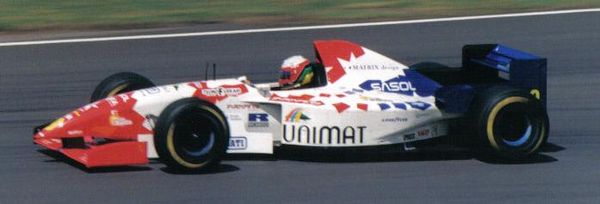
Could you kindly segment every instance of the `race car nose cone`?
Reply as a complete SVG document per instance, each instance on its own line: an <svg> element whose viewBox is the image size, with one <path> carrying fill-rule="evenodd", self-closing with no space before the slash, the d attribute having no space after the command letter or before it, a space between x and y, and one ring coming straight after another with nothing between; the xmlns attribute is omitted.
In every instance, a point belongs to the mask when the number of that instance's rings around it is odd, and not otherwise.
<svg viewBox="0 0 600 204"><path fill-rule="evenodd" d="M41 132L37 132L39 133L35 133L33 136L34 141L35 140L40 139L45 137L45 134Z"/></svg>
<svg viewBox="0 0 600 204"><path fill-rule="evenodd" d="M54 133L58 131L56 130L62 129L65 125L66 122L64 118L60 118L50 123L36 127L33 132L38 131L34 134L34 138L37 137L43 138L55 135L51 133Z"/></svg>
<svg viewBox="0 0 600 204"><path fill-rule="evenodd" d="M47 123L45 123L41 125L37 126L33 128L33 134L35 135L40 132L51 123L49 122Z"/></svg>
<svg viewBox="0 0 600 204"><path fill-rule="evenodd" d="M62 145L59 138L60 137L58 131L54 130L46 130L47 126L43 127L39 126L34 129L33 140L34 144L37 144L45 147L52 150L57 150L62 147Z"/></svg>
<svg viewBox="0 0 600 204"><path fill-rule="evenodd" d="M61 138L62 136L63 131L55 130L40 130L40 131L34 134L33 137L34 140L39 139L46 139Z"/></svg>
<svg viewBox="0 0 600 204"><path fill-rule="evenodd" d="M62 117L50 123L48 123L35 127L33 131L34 132L33 137L34 140L43 139L57 139L61 138L80 137L83 135L81 130L72 130L73 124L71 123L77 123L77 121L71 120L67 120L63 117Z"/></svg>

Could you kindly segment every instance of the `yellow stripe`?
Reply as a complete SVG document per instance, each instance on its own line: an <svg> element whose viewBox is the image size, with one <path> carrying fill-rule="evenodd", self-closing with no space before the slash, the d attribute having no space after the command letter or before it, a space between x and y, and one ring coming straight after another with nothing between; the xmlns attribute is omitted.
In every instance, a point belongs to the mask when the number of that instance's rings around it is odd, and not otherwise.
<svg viewBox="0 0 600 204"><path fill-rule="evenodd" d="M58 119L54 121L49 125L44 128L43 130L48 131L50 131L56 128L60 125L64 123L65 119L61 117L61 118Z"/></svg>
<svg viewBox="0 0 600 204"><path fill-rule="evenodd" d="M504 99L495 105L488 117L487 124L486 128L487 132L488 139L490 143L494 148L499 150L500 149L498 144L496 143L493 131L493 125L498 112L501 109L507 105L511 103L520 102L526 102L529 100L527 99L528 98L512 96L514 97L509 97Z"/></svg>
<svg viewBox="0 0 600 204"><path fill-rule="evenodd" d="M127 83L120 85L115 88L109 92L107 96L105 97L113 96L117 94L121 91L125 89L129 84L130 83Z"/></svg>

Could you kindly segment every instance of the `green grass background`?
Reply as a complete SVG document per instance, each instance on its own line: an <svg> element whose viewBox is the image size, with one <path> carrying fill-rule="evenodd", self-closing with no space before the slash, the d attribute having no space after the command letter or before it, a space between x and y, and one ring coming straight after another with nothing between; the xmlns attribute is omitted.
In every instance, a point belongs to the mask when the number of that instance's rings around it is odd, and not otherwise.
<svg viewBox="0 0 600 204"><path fill-rule="evenodd" d="M457 16L547 10L600 7L600 0L434 0L374 0L368 1L346 0L292 0L288 1L262 0L135 0L126 1L114 0L0 0L0 31L48 30L81 29L109 29L151 27L160 27L178 25L213 23L225 23L263 25L283 25L316 24L386 20L414 19L421 18Z"/></svg>

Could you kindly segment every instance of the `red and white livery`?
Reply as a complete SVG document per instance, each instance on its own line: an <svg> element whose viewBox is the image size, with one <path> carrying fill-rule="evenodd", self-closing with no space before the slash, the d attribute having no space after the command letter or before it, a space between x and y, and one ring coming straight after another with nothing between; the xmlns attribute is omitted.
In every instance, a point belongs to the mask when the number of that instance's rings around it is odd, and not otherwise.
<svg viewBox="0 0 600 204"><path fill-rule="evenodd" d="M316 54L313 83L308 87L288 90L283 90L275 83L251 84L246 77L189 82L131 90L126 90L135 80L112 88L104 97L71 112L49 124L40 127L33 136L34 142L49 149L58 151L88 167L96 167L147 164L149 158L160 158L171 167L182 169L203 169L218 162L223 153L252 153L273 154L273 147L286 145L337 148L405 144L447 135L452 119L466 118L471 112L474 103L484 103L487 99L478 100L479 87L467 81L458 84L471 87L467 91L445 84L417 68L412 68L364 47L342 40L314 41ZM531 104L542 104L531 95L510 94L493 102L490 108L477 106L485 112L482 120L483 140L492 149L513 157L518 157L535 152L547 137L547 119L545 113L538 119L539 112L528 113ZM516 133L505 133L495 122L500 116L517 117L511 121L522 121ZM178 109L177 104L197 112L197 116L188 116ZM527 108L502 113L511 104L521 105ZM545 90L545 87L529 86L524 91ZM191 122L190 118L200 120L204 124ZM466 103L456 98L471 98ZM495 74L500 71L489 69ZM306 65L310 61L302 60ZM510 86L511 81L504 80Z"/></svg>

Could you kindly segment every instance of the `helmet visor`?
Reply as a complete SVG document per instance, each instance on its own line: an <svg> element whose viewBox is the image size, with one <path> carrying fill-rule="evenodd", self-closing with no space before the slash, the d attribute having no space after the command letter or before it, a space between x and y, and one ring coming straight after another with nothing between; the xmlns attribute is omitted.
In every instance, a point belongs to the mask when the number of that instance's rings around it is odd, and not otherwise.
<svg viewBox="0 0 600 204"><path fill-rule="evenodd" d="M288 70L282 70L280 73L280 79L285 80L289 80L291 77L291 72Z"/></svg>

